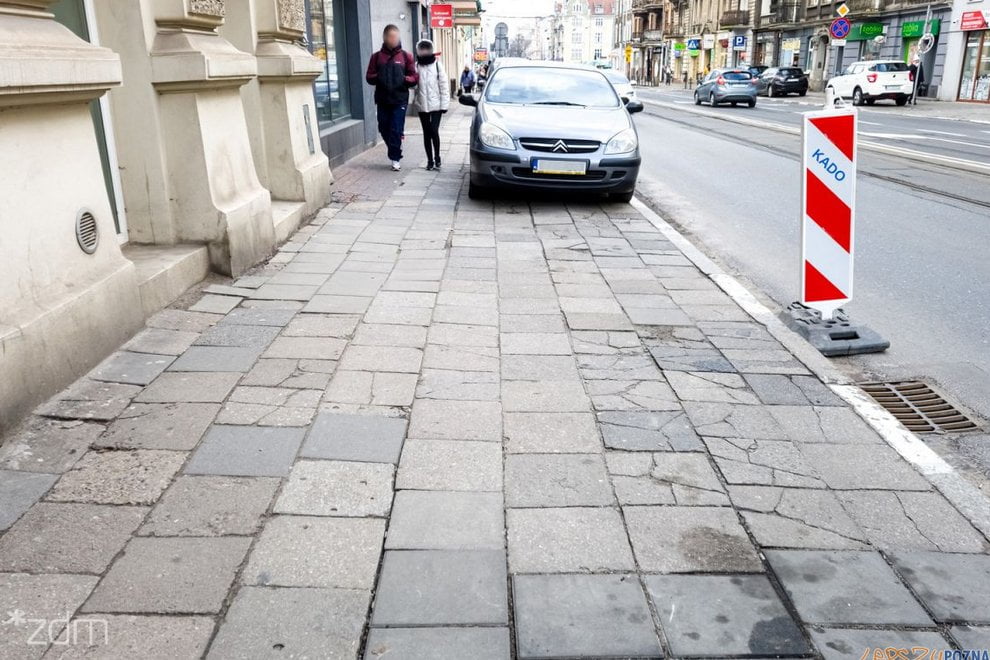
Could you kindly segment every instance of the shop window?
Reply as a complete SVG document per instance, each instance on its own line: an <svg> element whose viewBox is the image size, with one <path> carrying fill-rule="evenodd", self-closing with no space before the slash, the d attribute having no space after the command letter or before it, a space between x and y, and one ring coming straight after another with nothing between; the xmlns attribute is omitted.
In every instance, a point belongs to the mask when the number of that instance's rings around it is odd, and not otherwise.
<svg viewBox="0 0 990 660"><path fill-rule="evenodd" d="M990 101L990 40L986 36L990 31L969 31L967 37L963 58L962 71L958 99L968 101Z"/></svg>
<svg viewBox="0 0 990 660"><path fill-rule="evenodd" d="M310 51L323 62L323 71L314 82L314 94L318 120L321 128L350 117L349 91L346 62L347 47L343 5L342 0L308 0L309 12L308 39Z"/></svg>

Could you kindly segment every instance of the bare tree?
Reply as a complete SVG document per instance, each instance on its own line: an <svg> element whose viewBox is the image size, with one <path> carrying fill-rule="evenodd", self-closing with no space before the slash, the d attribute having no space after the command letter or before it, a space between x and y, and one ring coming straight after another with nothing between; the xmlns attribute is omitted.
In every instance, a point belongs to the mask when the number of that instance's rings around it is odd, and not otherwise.
<svg viewBox="0 0 990 660"><path fill-rule="evenodd" d="M532 44L532 40L518 33L510 42L507 52L507 56L512 57L518 57L522 58L529 57Z"/></svg>

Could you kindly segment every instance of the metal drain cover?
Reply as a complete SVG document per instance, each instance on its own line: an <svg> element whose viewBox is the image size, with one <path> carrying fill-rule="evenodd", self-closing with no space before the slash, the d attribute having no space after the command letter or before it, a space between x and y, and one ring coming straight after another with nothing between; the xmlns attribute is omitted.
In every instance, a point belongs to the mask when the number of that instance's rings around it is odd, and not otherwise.
<svg viewBox="0 0 990 660"><path fill-rule="evenodd" d="M902 381L886 383L869 383L861 385L862 389L899 420L905 427L914 432L923 433L939 432L944 433L964 432L979 430L976 424L921 381Z"/></svg>

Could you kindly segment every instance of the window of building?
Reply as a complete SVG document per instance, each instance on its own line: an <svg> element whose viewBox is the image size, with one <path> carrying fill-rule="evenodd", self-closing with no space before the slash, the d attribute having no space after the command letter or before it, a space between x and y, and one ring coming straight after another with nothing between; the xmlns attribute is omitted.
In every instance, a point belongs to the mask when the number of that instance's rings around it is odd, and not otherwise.
<svg viewBox="0 0 990 660"><path fill-rule="evenodd" d="M959 92L958 96L959 100L990 102L990 36L990 31L968 31L966 35L966 42L963 59Z"/></svg>
<svg viewBox="0 0 990 660"><path fill-rule="evenodd" d="M596 32L595 35L595 42L597 43L601 43L602 41L602 33L600 32Z"/></svg>
<svg viewBox="0 0 990 660"><path fill-rule="evenodd" d="M604 24L604 19L599 17L600 18L595 18L595 27L601 28Z"/></svg>
<svg viewBox="0 0 990 660"><path fill-rule="evenodd" d="M603 59L603 50L600 48L596 48L594 51L594 58L595 60L599 60Z"/></svg>
<svg viewBox="0 0 990 660"><path fill-rule="evenodd" d="M336 122L350 117L349 93L346 66L346 36L344 26L343 0L308 0L310 18L307 37L310 51L324 63L323 72L314 80L314 94L318 120L321 128Z"/></svg>

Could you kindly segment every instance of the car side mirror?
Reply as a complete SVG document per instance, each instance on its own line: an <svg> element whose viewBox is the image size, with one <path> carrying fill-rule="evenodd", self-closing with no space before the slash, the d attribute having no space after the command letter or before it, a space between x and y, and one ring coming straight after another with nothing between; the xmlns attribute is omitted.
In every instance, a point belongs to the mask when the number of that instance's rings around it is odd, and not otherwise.
<svg viewBox="0 0 990 660"><path fill-rule="evenodd" d="M475 107L478 105L478 101L476 97L472 94L461 94L458 98L460 104L467 106Z"/></svg>
<svg viewBox="0 0 990 660"><path fill-rule="evenodd" d="M630 100L625 103L626 110L630 113L636 113L644 111L644 106L642 102L637 100Z"/></svg>

